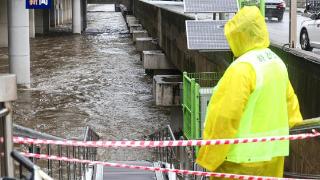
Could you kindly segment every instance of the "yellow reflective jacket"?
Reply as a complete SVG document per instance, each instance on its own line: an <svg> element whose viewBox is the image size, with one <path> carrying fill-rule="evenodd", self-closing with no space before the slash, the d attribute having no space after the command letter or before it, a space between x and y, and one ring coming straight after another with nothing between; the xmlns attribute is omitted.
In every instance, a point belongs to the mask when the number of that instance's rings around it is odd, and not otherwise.
<svg viewBox="0 0 320 180"><path fill-rule="evenodd" d="M240 121L250 94L254 91L256 84L256 75L254 69L250 64L241 62L228 68L220 81L217 89L211 99L207 111L206 124L203 135L204 139L216 139L233 138L236 136ZM267 28L264 20L257 7L244 7L225 25L225 34L231 49L235 56L238 57L252 50L267 48L270 43ZM244 174L267 176L282 177L283 171L284 157L278 157L274 158L270 161L251 163L236 163L225 161L231 145L220 145L218 146L202 146L198 155L197 163L210 171L227 173ZM299 108L299 104L296 96L290 82L288 82L287 89L287 105L289 126L291 127L302 120Z"/></svg>

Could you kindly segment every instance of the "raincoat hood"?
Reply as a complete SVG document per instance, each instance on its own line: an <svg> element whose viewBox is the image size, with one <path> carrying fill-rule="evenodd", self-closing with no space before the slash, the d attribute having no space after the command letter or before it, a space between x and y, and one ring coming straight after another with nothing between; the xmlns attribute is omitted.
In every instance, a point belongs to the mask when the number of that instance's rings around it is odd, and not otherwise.
<svg viewBox="0 0 320 180"><path fill-rule="evenodd" d="M247 52L251 50L265 48L269 47L270 43L269 39L269 35L265 21L264 17L261 14L258 8L254 6L246 6L239 11L235 16L226 23L224 30L224 32L230 47L235 57L239 57Z"/></svg>

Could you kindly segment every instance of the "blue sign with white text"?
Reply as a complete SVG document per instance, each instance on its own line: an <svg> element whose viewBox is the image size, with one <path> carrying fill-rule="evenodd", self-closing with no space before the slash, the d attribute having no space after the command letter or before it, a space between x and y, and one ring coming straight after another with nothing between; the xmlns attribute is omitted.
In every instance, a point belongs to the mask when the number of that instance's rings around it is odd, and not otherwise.
<svg viewBox="0 0 320 180"><path fill-rule="evenodd" d="M26 0L26 9L50 9L51 7L51 0Z"/></svg>

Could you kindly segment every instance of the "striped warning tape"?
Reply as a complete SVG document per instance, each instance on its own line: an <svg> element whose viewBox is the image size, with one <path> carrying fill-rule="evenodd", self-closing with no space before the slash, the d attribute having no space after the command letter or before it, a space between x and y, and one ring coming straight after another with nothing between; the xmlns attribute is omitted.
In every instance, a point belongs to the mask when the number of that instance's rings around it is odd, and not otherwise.
<svg viewBox="0 0 320 180"><path fill-rule="evenodd" d="M297 140L317 137L320 136L320 133L314 130L313 129L313 133L307 133L294 135L282 136L267 137L253 138L226 139L208 140L188 140L166 141L89 141L83 142L85 141L65 140L54 140L34 139L23 137L14 137L13 139L14 143L21 144L31 144L38 145L42 144L49 145L47 144L56 145L72 146L91 147L101 147L105 148L114 147L140 147L144 148L159 147L166 147L189 146L195 146L216 145L231 144L250 143L267 142L274 141L293 140Z"/></svg>
<svg viewBox="0 0 320 180"><path fill-rule="evenodd" d="M68 162L77 163L88 164L97 165L101 165L110 167L114 167L132 169L142 170L149 171L159 171L164 173L168 173L170 172L178 174L187 175L203 176L210 177L210 176L220 178L238 179L245 180L295 180L291 178L284 178L266 177L260 176L242 175L232 174L222 173L208 172L194 171L186 170L174 169L164 168L152 167L140 166L123 164L98 161L94 161L78 159L70 158L67 157L51 156L44 154L40 154L28 153L22 152L21 154L27 157L35 158L39 159L54 160Z"/></svg>

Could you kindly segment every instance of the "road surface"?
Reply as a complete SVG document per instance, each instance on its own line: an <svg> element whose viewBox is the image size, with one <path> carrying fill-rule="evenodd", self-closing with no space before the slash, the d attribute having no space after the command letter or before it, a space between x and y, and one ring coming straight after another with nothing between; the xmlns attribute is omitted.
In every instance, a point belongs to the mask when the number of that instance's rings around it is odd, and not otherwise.
<svg viewBox="0 0 320 180"><path fill-rule="evenodd" d="M282 22L278 22L277 18L274 18L270 20L267 20L267 24L270 35L270 38L272 42L277 42L281 44L285 44L289 43L289 13L287 12L285 12L284 17ZM306 17L304 17L300 15L298 15L297 20L297 48L301 48L300 46L299 39L301 24L303 21L309 19ZM320 49L314 49L313 52L317 54L320 54Z"/></svg>

